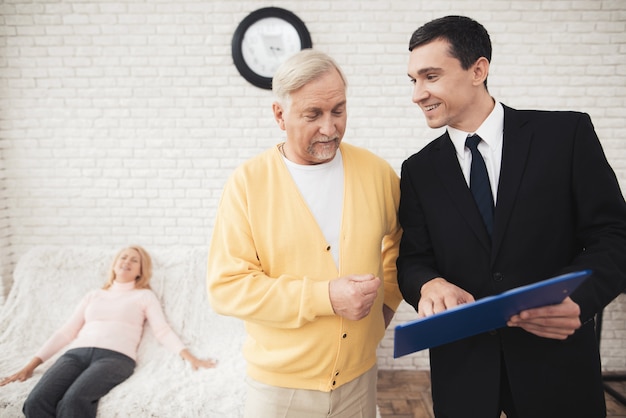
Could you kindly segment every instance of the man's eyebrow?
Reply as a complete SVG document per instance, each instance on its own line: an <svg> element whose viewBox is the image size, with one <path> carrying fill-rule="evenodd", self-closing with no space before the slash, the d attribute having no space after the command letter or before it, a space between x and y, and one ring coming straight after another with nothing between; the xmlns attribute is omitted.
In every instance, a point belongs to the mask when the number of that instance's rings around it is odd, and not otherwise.
<svg viewBox="0 0 626 418"><path fill-rule="evenodd" d="M418 70L417 74L420 75L431 72L440 72L442 69L438 67L428 67Z"/></svg>
<svg viewBox="0 0 626 418"><path fill-rule="evenodd" d="M322 108L317 106L312 106L307 108L303 109L303 113L310 112L314 113L318 113L322 111ZM347 105L347 100L343 100L335 105L333 108L333 110Z"/></svg>
<svg viewBox="0 0 626 418"><path fill-rule="evenodd" d="M335 109L346 106L347 102L347 100L343 100L343 101L337 104L333 109Z"/></svg>

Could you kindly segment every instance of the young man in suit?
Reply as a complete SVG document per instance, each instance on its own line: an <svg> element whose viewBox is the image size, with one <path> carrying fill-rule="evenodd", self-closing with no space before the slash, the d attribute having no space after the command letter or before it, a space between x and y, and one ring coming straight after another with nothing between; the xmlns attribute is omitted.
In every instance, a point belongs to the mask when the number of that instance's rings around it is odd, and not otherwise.
<svg viewBox="0 0 626 418"><path fill-rule="evenodd" d="M406 301L415 307L422 318L471 301L568 272L584 269L594 270L592 276L560 304L525 311L511 318L507 327L430 349L430 359L435 416L497 418L503 410L508 418L599 417L606 416L598 346L594 330L594 316L626 287L626 206L615 175L607 161L588 114L572 112L519 111L497 102L487 90L487 79L491 56L490 37L482 24L463 16L448 16L429 22L415 31L410 41L408 74L414 85L412 101L421 107L430 128L448 127L445 133L403 163L401 175L401 201L398 215L404 232L397 261L399 285ZM478 170L480 161L487 173L481 199L473 197L478 185L472 160ZM478 134L473 151L467 138Z"/></svg>

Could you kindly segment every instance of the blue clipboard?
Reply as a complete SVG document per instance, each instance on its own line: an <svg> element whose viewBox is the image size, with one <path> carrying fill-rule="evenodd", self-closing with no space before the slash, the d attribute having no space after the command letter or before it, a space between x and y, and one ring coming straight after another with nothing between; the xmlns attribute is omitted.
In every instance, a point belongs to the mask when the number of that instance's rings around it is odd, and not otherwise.
<svg viewBox="0 0 626 418"><path fill-rule="evenodd" d="M434 347L505 326L509 318L523 310L560 303L568 296L592 273L590 269L565 274L539 282L509 290L500 294L483 298L476 301L451 308L443 312L402 324L396 326L394 338L394 359L399 357L428 348Z"/></svg>

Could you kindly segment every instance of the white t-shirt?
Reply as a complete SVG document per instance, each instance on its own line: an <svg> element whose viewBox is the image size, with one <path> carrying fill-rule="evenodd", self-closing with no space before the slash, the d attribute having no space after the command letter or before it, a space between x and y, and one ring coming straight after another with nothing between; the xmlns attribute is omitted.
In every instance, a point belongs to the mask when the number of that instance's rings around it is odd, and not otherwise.
<svg viewBox="0 0 626 418"><path fill-rule="evenodd" d="M337 150L335 157L330 162L314 165L301 165L293 162L284 157L283 158L300 192L314 217L330 247L331 253L339 269L339 238L341 227L343 201L344 181L343 162L340 150Z"/></svg>

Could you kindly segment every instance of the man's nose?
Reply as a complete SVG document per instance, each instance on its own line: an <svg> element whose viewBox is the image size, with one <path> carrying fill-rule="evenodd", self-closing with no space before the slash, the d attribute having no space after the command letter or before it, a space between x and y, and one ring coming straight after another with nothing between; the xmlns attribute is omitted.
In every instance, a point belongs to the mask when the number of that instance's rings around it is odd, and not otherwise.
<svg viewBox="0 0 626 418"><path fill-rule="evenodd" d="M412 101L417 104L427 98L429 94L427 90L424 86L423 84L418 81L416 81L413 88Z"/></svg>
<svg viewBox="0 0 626 418"><path fill-rule="evenodd" d="M330 116L325 117L321 120L320 133L326 136L331 136L335 134L336 130L336 125L335 120L332 116L328 115Z"/></svg>

